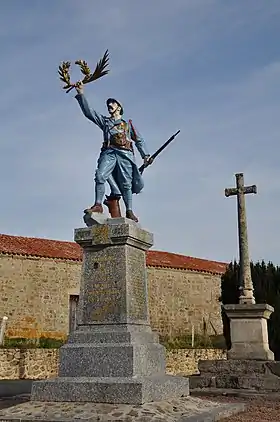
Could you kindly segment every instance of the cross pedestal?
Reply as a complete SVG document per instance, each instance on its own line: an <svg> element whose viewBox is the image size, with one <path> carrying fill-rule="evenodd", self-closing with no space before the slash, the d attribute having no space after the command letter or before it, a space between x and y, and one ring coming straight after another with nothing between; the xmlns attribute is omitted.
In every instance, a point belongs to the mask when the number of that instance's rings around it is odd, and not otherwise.
<svg viewBox="0 0 280 422"><path fill-rule="evenodd" d="M141 404L146 402L157 401L172 397L180 397L189 395L189 383L187 378L165 375L165 349L158 341L158 335L151 330L149 319L146 262L146 250L153 245L153 236L132 221L124 218L116 218L95 226L75 230L75 240L83 249L83 257L77 330L71 333L67 342L60 350L60 357L58 378L44 381L38 381L33 384L31 399L35 401L114 403Z"/></svg>
<svg viewBox="0 0 280 422"><path fill-rule="evenodd" d="M274 310L274 308L266 304L235 304L224 306L225 311L230 320L231 348L228 352L228 359L259 360L274 360L274 353L269 348L269 344L267 326L267 321Z"/></svg>

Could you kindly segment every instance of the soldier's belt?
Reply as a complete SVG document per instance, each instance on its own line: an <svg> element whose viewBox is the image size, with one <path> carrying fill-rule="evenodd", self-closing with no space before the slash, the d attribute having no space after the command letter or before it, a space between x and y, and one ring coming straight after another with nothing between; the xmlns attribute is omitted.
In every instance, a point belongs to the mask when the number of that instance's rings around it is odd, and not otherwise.
<svg viewBox="0 0 280 422"><path fill-rule="evenodd" d="M102 150L104 150L108 148L113 147L117 149L128 150L133 152L133 147L132 143L128 141L129 142L125 145L117 145L113 144L110 142L109 144L106 142L103 143Z"/></svg>
<svg viewBox="0 0 280 422"><path fill-rule="evenodd" d="M117 134L112 136L111 136L109 145L110 144L112 146L123 149L132 150L132 142L128 140L124 134Z"/></svg>

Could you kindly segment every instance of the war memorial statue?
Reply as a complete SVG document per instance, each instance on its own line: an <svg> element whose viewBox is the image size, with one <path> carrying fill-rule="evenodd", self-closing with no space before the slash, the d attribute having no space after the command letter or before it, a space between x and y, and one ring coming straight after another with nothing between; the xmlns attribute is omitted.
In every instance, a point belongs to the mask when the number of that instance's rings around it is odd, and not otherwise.
<svg viewBox="0 0 280 422"><path fill-rule="evenodd" d="M124 110L121 102L113 98L109 98L106 102L109 116L105 116L90 108L86 97L84 93L84 84L95 80L107 74L108 56L108 51L106 51L102 59L98 62L94 72L92 74L85 60L79 60L74 63L79 65L82 72L85 76L84 79L72 84L69 76L70 62L63 62L59 69L60 78L65 84L64 89L68 92L75 88L76 92L76 98L85 117L97 125L103 131L103 142L97 164L97 168L95 174L95 200L93 205L83 211L86 213L84 219L87 224L93 217L99 221L103 214L103 205L107 206L110 214L112 218L121 217L119 202L122 197L126 210L126 217L138 223L138 219L134 214L132 206L132 194L139 194L143 189L144 185L142 174L145 168L151 164L156 157L175 137L180 131L175 134L151 156L148 151L145 141L133 124L131 120L126 120L123 118ZM134 145L137 148L143 161L143 165L138 169L135 159ZM110 185L110 195L106 195L105 201L105 183Z"/></svg>
<svg viewBox="0 0 280 422"><path fill-rule="evenodd" d="M126 217L137 222L138 220L132 209L132 194L141 192L144 186L144 182L136 164L134 154L133 141L140 154L145 166L151 161L145 142L133 125L131 120L127 121L123 119L123 108L120 102L112 98L107 99L107 106L110 117L107 117L90 108L84 93L82 80L75 85L77 93L76 98L84 115L91 121L97 125L103 132L103 143L98 161L97 168L95 175L95 204L84 211L90 213L103 213L102 203L105 195L105 182L109 183L111 190L110 196L107 196L105 203L113 212L118 213L118 209L113 204L122 197L126 208ZM113 215L117 218L121 215Z"/></svg>
<svg viewBox="0 0 280 422"><path fill-rule="evenodd" d="M77 89L76 97L85 116L99 126L104 135L104 143L99 157L96 175L96 196L94 205L85 211L95 222L89 227L75 228L74 240L82 249L83 259L81 271L79 299L77 313L77 326L69 333L66 343L60 348L57 375L48 379L33 381L30 401L0 411L0 421L43 421L47 422L86 421L150 421L183 422L217 420L243 410L245 405L216 403L190 396L188 376L166 374L166 349L159 341L159 335L151 328L149 312L148 283L146 263L146 253L153 245L153 234L139 226L132 210L132 194L143 190L142 171L168 144L170 139L150 157L143 140L131 123L122 118L122 105L112 98L107 101L110 117L105 117L90 109L83 93L84 82L71 84L66 72L68 63L60 69L68 90ZM102 204L106 181L112 186L109 197L118 198L122 195L126 206L126 218L104 218L103 222L96 217L103 214ZM136 167L132 145L133 140L144 161L140 169ZM85 82L97 79L103 73L99 71L89 75ZM85 72L89 73L84 62L80 61Z"/></svg>

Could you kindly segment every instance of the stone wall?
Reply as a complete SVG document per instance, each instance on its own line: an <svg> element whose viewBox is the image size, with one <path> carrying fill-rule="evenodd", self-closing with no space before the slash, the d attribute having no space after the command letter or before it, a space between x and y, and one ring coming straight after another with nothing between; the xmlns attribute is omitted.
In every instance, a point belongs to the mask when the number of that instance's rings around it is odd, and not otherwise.
<svg viewBox="0 0 280 422"><path fill-rule="evenodd" d="M78 295L81 269L81 262L21 256L11 256L2 254L0 258L0 317L8 316L7 337L36 338L40 337L59 338L65 338L69 328L69 303L70 295ZM207 323L211 335L214 331L211 322L218 334L222 333L222 324L218 299L220 295L220 276L206 273L175 269L148 267L149 307L152 327L162 335L167 335L171 337L191 333L191 324L194 324L196 333L201 333L204 319Z"/></svg>
<svg viewBox="0 0 280 422"><path fill-rule="evenodd" d="M219 299L221 292L221 276L206 273L183 270L162 268L148 268L150 310L151 326L161 334L171 337L178 336L191 332L191 326L194 325L196 333L202 333L203 325L203 320L205 320L209 334L215 334L215 329L219 335L223 332L221 316L221 306Z"/></svg>
<svg viewBox="0 0 280 422"><path fill-rule="evenodd" d="M11 337L34 338L42 336L52 338L64 338L68 331L69 321L69 295L79 293L80 271L81 262L46 259L42 259L34 257L13 256L3 255L0 258L0 317L5 315L9 318L7 324L7 336Z"/></svg>
<svg viewBox="0 0 280 422"><path fill-rule="evenodd" d="M57 375L58 367L59 349L6 349L2 348L0 351L0 379L41 379L52 378ZM179 374L190 375L198 372L197 365L199 359L226 359L226 352L215 349L182 349L180 350L167 351L166 362L167 368L166 372L170 374Z"/></svg>
<svg viewBox="0 0 280 422"><path fill-rule="evenodd" d="M0 379L42 379L56 377L58 370L58 349L6 349L2 348L0 351Z"/></svg>
<svg viewBox="0 0 280 422"><path fill-rule="evenodd" d="M198 374L198 360L210 360L225 359L227 358L227 354L226 350L216 349L179 349L177 350L167 351L166 358L166 372L170 374L176 375L180 374L187 375Z"/></svg>

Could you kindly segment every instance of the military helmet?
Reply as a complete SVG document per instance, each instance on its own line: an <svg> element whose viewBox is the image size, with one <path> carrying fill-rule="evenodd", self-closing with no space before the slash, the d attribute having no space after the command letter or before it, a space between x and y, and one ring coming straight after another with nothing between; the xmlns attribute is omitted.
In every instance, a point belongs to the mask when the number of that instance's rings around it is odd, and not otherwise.
<svg viewBox="0 0 280 422"><path fill-rule="evenodd" d="M121 107L120 114L123 115L123 107L121 103L117 100L113 98L108 98L110 99L107 99L106 103L108 108L109 104L114 102L116 103Z"/></svg>

